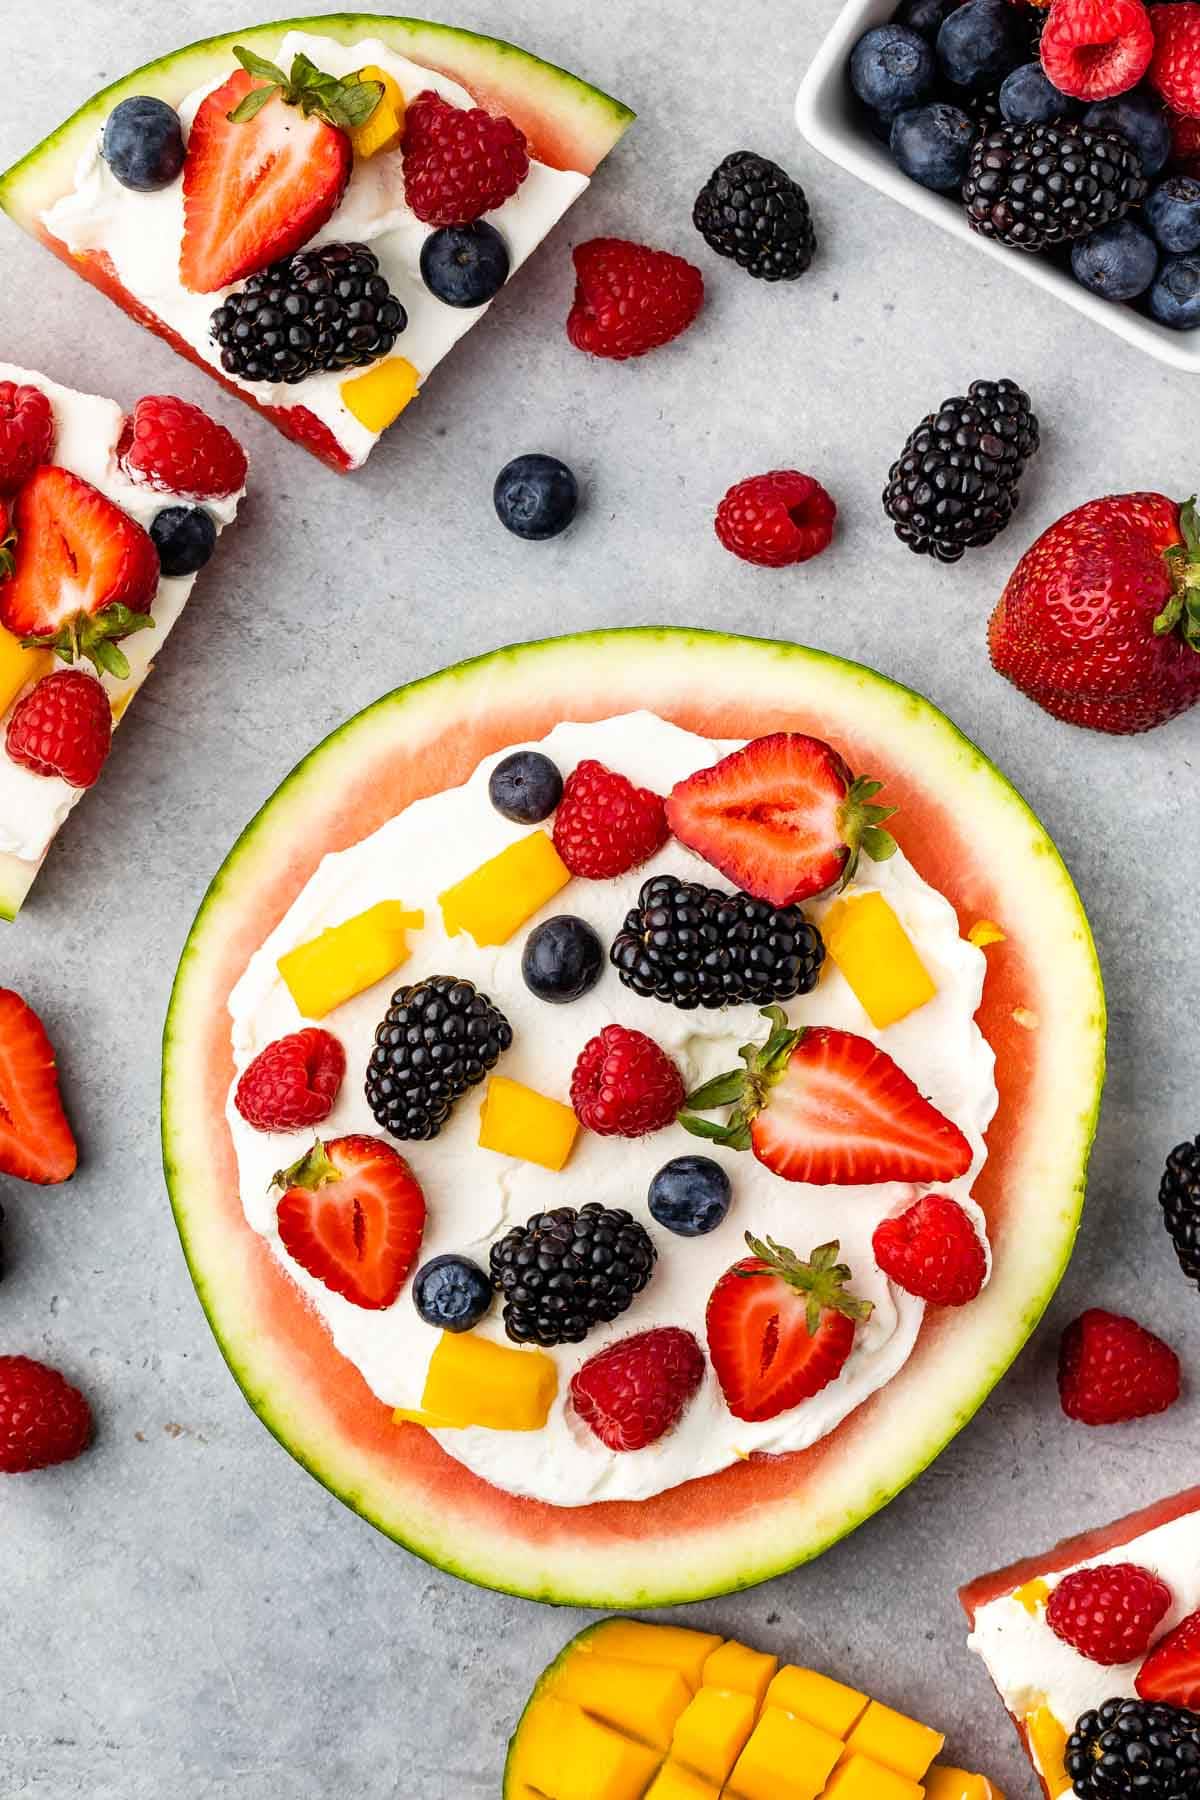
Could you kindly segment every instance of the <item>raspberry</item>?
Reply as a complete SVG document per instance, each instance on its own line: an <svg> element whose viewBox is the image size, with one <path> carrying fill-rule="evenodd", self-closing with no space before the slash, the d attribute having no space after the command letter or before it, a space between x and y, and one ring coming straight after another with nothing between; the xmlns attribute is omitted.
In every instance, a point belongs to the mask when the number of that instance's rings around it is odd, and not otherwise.
<svg viewBox="0 0 1200 1800"><path fill-rule="evenodd" d="M567 325L568 336L574 347L598 357L621 360L640 356L675 339L694 322L704 301L704 282L700 270L679 257L618 238L600 238L578 246L573 254L578 283Z"/></svg>
<svg viewBox="0 0 1200 1800"><path fill-rule="evenodd" d="M811 477L794 470L782 470L746 479L728 490L716 513L715 530L723 546L743 560L761 566L776 568L804 562L823 552L832 539L837 510L831 496Z"/></svg>
<svg viewBox="0 0 1200 1800"><path fill-rule="evenodd" d="M463 109L451 105L432 91L424 91L408 106L402 156L406 201L419 220L438 227L471 224L512 197L527 177L530 168L526 137L512 121L477 108Z"/></svg>
<svg viewBox="0 0 1200 1800"><path fill-rule="evenodd" d="M874 1233L873 1248L878 1266L890 1279L907 1292L937 1306L961 1306L973 1300L982 1289L987 1270L986 1256L979 1235L965 1210L949 1196L930 1193L898 1216L884 1220Z"/></svg>
<svg viewBox="0 0 1200 1800"><path fill-rule="evenodd" d="M106 690L93 676L78 669L59 669L45 677L19 701L8 722L6 748L11 759L40 776L57 776L74 788L87 789L97 780L109 753L112 731L112 713Z"/></svg>
<svg viewBox="0 0 1200 1800"><path fill-rule="evenodd" d="M687 1094L679 1070L663 1050L646 1034L617 1025L609 1025L585 1046L576 1063L571 1082L571 1103L582 1124L600 1136L642 1137L674 1123Z"/></svg>
<svg viewBox="0 0 1200 1800"><path fill-rule="evenodd" d="M346 1070L345 1052L339 1040L323 1029L309 1027L267 1045L244 1070L235 1093L235 1106L243 1118L255 1129L266 1132L285 1132L315 1126L330 1116Z"/></svg>
<svg viewBox="0 0 1200 1800"><path fill-rule="evenodd" d="M0 493L14 493L37 467L50 459L55 439L55 422L50 400L41 390L27 385L20 386L10 380L0 383Z"/></svg>
<svg viewBox="0 0 1200 1800"><path fill-rule="evenodd" d="M1173 111L1189 118L1200 117L1200 5L1186 0L1179 4L1162 4L1151 7L1149 13L1155 41L1148 79Z"/></svg>
<svg viewBox="0 0 1200 1800"><path fill-rule="evenodd" d="M1041 38L1041 61L1048 79L1063 93L1083 101L1096 102L1115 97L1136 86L1149 67L1155 46L1154 28L1142 0L1055 0Z"/></svg>
<svg viewBox="0 0 1200 1800"><path fill-rule="evenodd" d="M664 799L651 791L638 786L594 760L584 760L567 779L554 823L554 844L566 867L576 876L596 880L612 879L642 864L661 849L669 836Z"/></svg>
<svg viewBox="0 0 1200 1800"><path fill-rule="evenodd" d="M1180 1367L1178 1357L1168 1344L1130 1318L1090 1308L1065 1329L1060 1343L1058 1381L1062 1409L1068 1417L1093 1427L1126 1421L1164 1412L1180 1397Z"/></svg>
<svg viewBox="0 0 1200 1800"><path fill-rule="evenodd" d="M706 1364L704 1353L692 1333L676 1326L649 1330L607 1346L580 1368L571 1381L570 1394L576 1412L601 1442L613 1451L635 1451L657 1441L673 1429L703 1380Z"/></svg>
<svg viewBox="0 0 1200 1800"><path fill-rule="evenodd" d="M23 1355L0 1355L0 1474L26 1473L73 1460L86 1448L91 1434L91 1415L87 1400L56 1371Z"/></svg>
<svg viewBox="0 0 1200 1800"><path fill-rule="evenodd" d="M1056 1636L1093 1662L1107 1666L1120 1665L1145 1655L1157 1626L1172 1605L1172 1593L1163 1581L1146 1569L1130 1563L1115 1563L1086 1568L1065 1575L1051 1594L1046 1610L1046 1622Z"/></svg>
<svg viewBox="0 0 1200 1800"><path fill-rule="evenodd" d="M141 399L125 424L118 446L118 460L130 479L160 491L186 495L196 499L227 497L244 487L248 468L245 454L235 437L198 407L172 396L147 396Z"/></svg>

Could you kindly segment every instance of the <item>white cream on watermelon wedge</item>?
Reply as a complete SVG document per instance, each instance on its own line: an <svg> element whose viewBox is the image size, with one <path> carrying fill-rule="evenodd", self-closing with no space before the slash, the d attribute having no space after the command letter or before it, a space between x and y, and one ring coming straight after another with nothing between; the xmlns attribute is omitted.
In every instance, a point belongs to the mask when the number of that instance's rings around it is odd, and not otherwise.
<svg viewBox="0 0 1200 1800"><path fill-rule="evenodd" d="M548 1601L610 1608L684 1602L746 1586L814 1557L875 1512L916 1476L969 1419L1020 1350L1058 1284L1076 1236L1103 1078L1106 1008L1087 916L1056 849L1022 798L978 749L926 700L868 669L804 647L696 631L647 628L589 634L503 649L393 692L353 719L302 762L243 834L207 893L183 954L165 1031L163 1121L166 1176L190 1269L220 1345L249 1402L278 1439L325 1485L383 1531L429 1560L478 1583ZM357 843L412 801L465 782L481 759L503 747L539 739L562 720L599 720L644 708L708 738L737 739L785 729L817 734L888 785L902 846L921 874L953 902L964 934L980 919L998 922L1007 936L991 949L980 1026L996 1052L999 1103L976 1196L986 1212L995 1273L979 1300L955 1313L930 1314L904 1371L809 1451L750 1460L644 1500L561 1508L501 1491L466 1470L417 1425L396 1425L244 1215L225 1107L233 1070L228 1003L233 984L327 853Z"/></svg>

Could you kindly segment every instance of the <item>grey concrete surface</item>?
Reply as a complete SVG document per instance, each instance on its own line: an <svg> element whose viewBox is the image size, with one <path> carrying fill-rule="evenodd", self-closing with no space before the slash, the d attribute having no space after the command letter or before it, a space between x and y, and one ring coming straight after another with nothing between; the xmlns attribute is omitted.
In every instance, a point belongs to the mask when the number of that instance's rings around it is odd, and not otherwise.
<svg viewBox="0 0 1200 1800"><path fill-rule="evenodd" d="M1010 772L1058 837L1092 911L1110 989L1112 1066L1081 1247L1045 1325L971 1428L894 1506L810 1569L687 1615L818 1663L947 1725L955 1752L1025 1798L1032 1780L980 1668L967 1656L953 1590L961 1579L1198 1478L1196 1389L1162 1420L1094 1436L1061 1420L1052 1379L1058 1328L1086 1303L1117 1305L1162 1327L1194 1371L1200 1356L1200 1302L1177 1274L1153 1201L1164 1152L1200 1126L1195 916L1197 715L1142 741L1106 741L1055 725L990 674L982 643L985 615L1020 550L1066 507L1115 488L1195 488L1199 391L836 171L799 143L790 124L794 88L838 2L456 0L456 21L521 40L629 100L642 119L576 213L444 370L364 474L345 484L280 439L4 224L0 355L124 398L171 389L216 408L254 454L254 493L129 720L104 781L64 834L25 917L0 938L0 974L42 1009L56 1038L86 1161L69 1189L42 1194L2 1182L12 1272L0 1288L0 1348L48 1357L86 1385L99 1415L96 1448L72 1469L5 1483L0 1494L0 1800L487 1800L498 1794L504 1740L535 1673L583 1619L472 1589L390 1545L325 1494L258 1426L227 1374L190 1286L165 1201L157 1141L158 1038L176 959L201 892L242 824L311 743L382 690L469 653L562 629L662 620L797 638L873 663L931 695ZM949 574L913 557L885 530L877 498L888 463L917 417L975 376L1016 375L1036 397L1045 443L1008 536ZM243 7L216 0L4 0L5 98L0 114L2 167L105 81L175 44L235 24ZM570 243L609 229L696 255L711 281L704 322L680 345L630 367L588 364L565 341ZM820 261L800 285L771 292L707 255L688 223L693 194L721 155L748 144L784 160L807 184L822 235ZM843 509L836 547L807 571L760 573L727 558L710 532L713 505L734 478L783 463L818 473ZM570 535L546 547L507 539L489 509L494 471L530 447L562 453L582 475L587 509Z"/></svg>

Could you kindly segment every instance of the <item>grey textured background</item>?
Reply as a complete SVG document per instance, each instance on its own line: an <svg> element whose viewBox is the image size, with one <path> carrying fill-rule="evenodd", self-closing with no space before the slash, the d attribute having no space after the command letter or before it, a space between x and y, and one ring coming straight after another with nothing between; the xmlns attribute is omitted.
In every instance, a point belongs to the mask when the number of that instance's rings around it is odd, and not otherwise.
<svg viewBox="0 0 1200 1800"><path fill-rule="evenodd" d="M1081 1249L1046 1325L972 1427L892 1508L809 1570L687 1615L824 1666L945 1725L958 1755L1026 1797L1032 1782L982 1672L967 1655L953 1589L964 1578L1198 1477L1194 1394L1164 1419L1092 1437L1059 1417L1052 1375L1058 1328L1085 1303L1117 1305L1158 1324L1196 1365L1200 1309L1175 1268L1152 1201L1165 1150L1200 1127L1195 1017L1196 715L1145 740L1107 741L1053 724L990 674L982 640L987 611L1018 553L1065 508L1104 491L1150 485L1184 496L1196 486L1196 389L824 164L794 137L793 90L838 0L686 0L460 0L456 21L520 40L629 100L642 118L576 213L430 387L361 476L339 483L4 224L0 355L124 398L171 389L213 406L254 454L254 493L127 724L103 784L64 833L21 924L0 937L0 975L41 1007L56 1039L86 1161L70 1188L43 1194L2 1183L12 1272L0 1289L0 1348L48 1357L85 1384L99 1415L96 1448L73 1468L5 1483L0 1498L0 1800L318 1800L483 1800L498 1793L503 1743L535 1673L583 1619L471 1589L393 1547L330 1498L267 1436L238 1397L191 1291L165 1200L157 1144L158 1037L177 954L204 886L248 815L316 738L387 687L504 641L605 624L669 620L797 638L874 663L932 696L1011 773L1058 838L1092 911L1110 989L1112 1068ZM1045 437L1018 520L1002 541L949 574L911 556L884 530L877 495L889 461L921 413L978 375L1016 375L1035 395ZM241 7L218 0L6 0L2 167L96 88L172 45L235 24ZM609 229L694 255L711 279L704 321L678 345L630 367L587 363L565 341L570 242ZM750 145L784 160L807 184L823 240L819 263L800 285L770 292L708 255L688 223L692 196L721 155ZM809 570L759 573L728 558L710 533L713 505L734 478L783 463L820 475L843 509L836 547ZM491 516L489 487L500 463L530 447L562 453L584 478L588 509L569 536L542 548L509 540Z"/></svg>

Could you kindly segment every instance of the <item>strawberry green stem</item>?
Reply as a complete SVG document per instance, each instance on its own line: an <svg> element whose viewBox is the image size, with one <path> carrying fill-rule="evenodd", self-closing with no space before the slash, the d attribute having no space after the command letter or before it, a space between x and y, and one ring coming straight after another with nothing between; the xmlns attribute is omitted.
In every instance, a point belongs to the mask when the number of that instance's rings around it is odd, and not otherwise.
<svg viewBox="0 0 1200 1800"><path fill-rule="evenodd" d="M783 1281L807 1301L806 1322L810 1336L816 1336L824 1312L835 1311L858 1323L869 1319L874 1309L872 1302L859 1300L846 1290L852 1275L850 1268L837 1260L840 1246L837 1240L818 1247L806 1262L769 1237L763 1242L747 1232L745 1238L748 1247L762 1266L758 1268L738 1268L741 1278L753 1279L768 1275Z"/></svg>
<svg viewBox="0 0 1200 1800"><path fill-rule="evenodd" d="M1180 508L1180 531L1184 542L1170 547L1165 553L1173 584L1172 596L1153 622L1154 635L1163 636L1178 631L1185 644L1194 651L1200 652L1200 515L1195 495Z"/></svg>
<svg viewBox="0 0 1200 1800"><path fill-rule="evenodd" d="M270 1187L286 1190L296 1187L315 1192L325 1185L342 1179L342 1173L329 1158L324 1144L317 1138L312 1148L287 1169L275 1173Z"/></svg>

